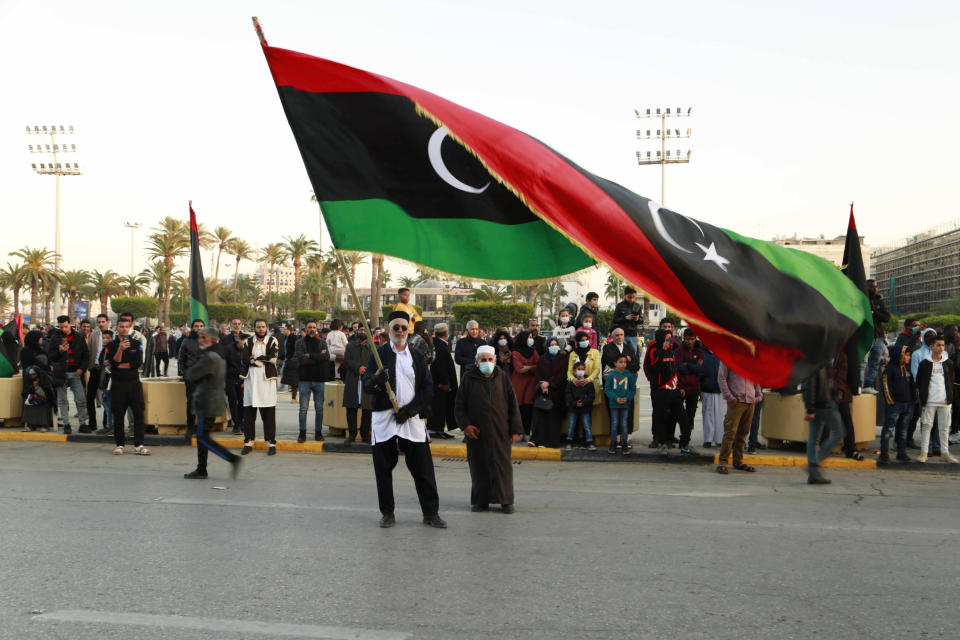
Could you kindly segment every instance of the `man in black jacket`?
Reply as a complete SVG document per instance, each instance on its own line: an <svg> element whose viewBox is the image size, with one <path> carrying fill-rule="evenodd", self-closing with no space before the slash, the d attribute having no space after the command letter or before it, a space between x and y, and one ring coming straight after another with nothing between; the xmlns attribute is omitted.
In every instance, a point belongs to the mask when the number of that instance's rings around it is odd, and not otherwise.
<svg viewBox="0 0 960 640"><path fill-rule="evenodd" d="M249 335L242 332L243 322L238 318L233 318L230 324L231 331L220 338L220 350L226 362L226 377L225 388L229 412L233 425L232 434L237 435L242 435L243 417L243 383L242 374L243 364L241 355Z"/></svg>
<svg viewBox="0 0 960 640"><path fill-rule="evenodd" d="M460 378L462 379L467 369L475 365L475 359L477 348L486 344L480 336L479 322L470 319L466 324L466 335L462 337L457 341L454 354L456 363L460 368Z"/></svg>
<svg viewBox="0 0 960 640"><path fill-rule="evenodd" d="M372 355L363 378L364 391L374 396L372 423L373 461L377 485L379 505L382 516L379 526L386 528L395 525L392 472L398 462L399 452L404 451L406 465L414 480L423 516L423 524L438 528L446 528L447 524L438 516L439 500L432 457L424 417L431 407L433 384L431 375L422 353L407 346L410 318L405 311L393 311L389 317L389 343L378 347L378 353L384 368L379 370ZM392 403L387 390L388 384L395 394L397 410Z"/></svg>
<svg viewBox="0 0 960 640"><path fill-rule="evenodd" d="M124 454L125 439L124 418L129 407L133 416L135 453L139 455L150 455L150 451L143 445L144 435L144 412L145 406L139 372L144 360L143 344L132 335L132 318L122 313L117 322L117 336L105 347L104 360L110 363L111 376L110 387L111 403L114 419L115 455Z"/></svg>
<svg viewBox="0 0 960 640"><path fill-rule="evenodd" d="M178 350L177 359L178 376L184 379L187 402L187 424L186 437L189 441L192 436L192 431L196 426L196 418L192 410L192 399L195 387L194 382L185 376L186 371L199 359L202 353L198 338L201 330L205 329L205 322L201 319L193 319L191 326L191 330L189 334L182 337L182 341Z"/></svg>
<svg viewBox="0 0 960 640"><path fill-rule="evenodd" d="M624 300L618 303L615 308L612 322L614 328L621 328L624 333L626 341L633 347L634 351L639 352L638 339L638 322L640 322L642 313L642 306L636 300L637 294L636 290L627 286L624 290Z"/></svg>
<svg viewBox="0 0 960 640"><path fill-rule="evenodd" d="M827 367L823 367L802 383L801 391L805 409L805 420L810 424L807 442L808 476L808 484L830 484L830 480L823 475L821 468L822 461L826 458L843 437L843 429L838 406L838 390L835 383L835 378ZM822 431L826 427L829 432L827 439L820 444Z"/></svg>
<svg viewBox="0 0 960 640"><path fill-rule="evenodd" d="M65 434L71 433L68 391L73 393L80 422L79 432L88 433L92 431L88 425L87 405L84 387L84 375L89 363L89 356L86 338L72 329L68 316L64 315L57 318L59 328L51 331L47 341L47 356L52 368L53 385L56 391L58 410L58 421Z"/></svg>
<svg viewBox="0 0 960 640"><path fill-rule="evenodd" d="M316 441L324 441L322 433L324 394L324 384L331 379L329 351L326 342L317 334L317 322L309 321L306 326L306 335L295 343L295 357L299 365L299 429L298 442L302 443L306 441L306 422L311 396L313 397L315 412L314 428Z"/></svg>
<svg viewBox="0 0 960 640"><path fill-rule="evenodd" d="M435 357L430 369L434 384L432 414L428 420L427 427L432 437L444 439L453 438L444 430L457 428L454 411L458 387L458 379L456 373L454 361L447 341L449 329L447 323L438 323L434 328L434 339Z"/></svg>
<svg viewBox="0 0 960 640"><path fill-rule="evenodd" d="M874 341L868 355L866 369L864 375L864 385L862 393L877 395L876 381L879 365L883 351L887 349L885 334L885 325L890 319L890 313L887 309L882 297L878 293L878 289L875 280L867 280L868 290L875 332Z"/></svg>
<svg viewBox="0 0 960 640"><path fill-rule="evenodd" d="M198 464L196 470L183 475L187 479L204 479L208 477L207 469L208 451L211 451L232 465L232 477L236 478L241 458L228 450L208 436L217 416L222 415L224 408L225 364L217 348L219 334L216 329L211 328L191 332L200 347L200 353L184 374L185 379L190 381L194 390L193 396L189 400L198 419L197 426L197 444Z"/></svg>

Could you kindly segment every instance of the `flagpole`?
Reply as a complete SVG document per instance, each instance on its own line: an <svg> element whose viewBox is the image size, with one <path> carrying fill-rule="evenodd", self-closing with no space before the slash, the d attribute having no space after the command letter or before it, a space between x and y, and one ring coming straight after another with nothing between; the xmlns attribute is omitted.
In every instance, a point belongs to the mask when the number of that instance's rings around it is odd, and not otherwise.
<svg viewBox="0 0 960 640"><path fill-rule="evenodd" d="M384 370L376 345L372 343L373 335L370 327L355 290L353 279L347 269L341 251L335 246L331 236L331 245L341 271L350 291L355 306L361 318L362 323L366 331L368 342L371 342L371 352L379 371ZM252 21L261 46L268 46L261 26L257 17L253 16ZM389 381L385 381L384 386L395 412L399 412L398 402ZM323 228L322 210L318 206L321 237Z"/></svg>

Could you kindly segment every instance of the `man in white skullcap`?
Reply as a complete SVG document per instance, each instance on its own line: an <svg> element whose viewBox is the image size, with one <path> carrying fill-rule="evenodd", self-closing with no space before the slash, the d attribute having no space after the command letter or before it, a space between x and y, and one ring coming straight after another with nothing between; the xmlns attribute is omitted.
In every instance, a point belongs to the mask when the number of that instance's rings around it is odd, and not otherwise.
<svg viewBox="0 0 960 640"><path fill-rule="evenodd" d="M364 391L374 397L371 433L374 465L381 515L380 526L386 528L395 525L392 472L398 462L399 452L404 451L406 465L414 480L423 516L423 524L437 528L446 528L447 523L439 517L439 500L432 457L425 422L420 414L431 406L433 387L430 371L423 356L418 350L408 348L410 316L404 311L393 311L388 318L389 342L377 348L384 369L379 369L373 357L369 360L363 379ZM387 392L387 382L393 390L399 410L395 410Z"/></svg>

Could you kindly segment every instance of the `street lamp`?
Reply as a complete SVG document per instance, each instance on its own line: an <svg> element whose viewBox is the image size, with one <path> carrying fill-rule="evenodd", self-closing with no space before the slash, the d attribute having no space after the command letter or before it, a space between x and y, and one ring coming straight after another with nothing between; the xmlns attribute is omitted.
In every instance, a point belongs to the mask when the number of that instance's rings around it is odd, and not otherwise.
<svg viewBox="0 0 960 640"><path fill-rule="evenodd" d="M56 136L70 135L75 133L72 124L66 128L62 125L40 126L31 126L27 125L25 130L28 135L50 136L50 144L27 145L29 152L35 154L51 154L54 162L31 163L31 168L39 175L56 175L55 253L55 269L59 273L61 265L61 232L60 199L60 177L66 175L83 175L82 171L77 163L61 162L58 154L76 152L76 144L58 144ZM60 295L60 285L57 281L54 286L53 304L58 316L62 310Z"/></svg>
<svg viewBox="0 0 960 640"><path fill-rule="evenodd" d="M661 129L637 129L637 140L651 141L660 140L660 150L636 151L638 165L661 165L661 193L660 204L665 206L665 168L667 164L689 163L692 150L667 149L667 143L691 138L692 129L688 128L684 131L678 128L672 129L667 128L667 118L682 118L691 116L692 108L687 108L685 114L681 108L674 109L666 108L647 109L643 112L639 109L635 109L636 118L651 118L661 119Z"/></svg>
<svg viewBox="0 0 960 640"><path fill-rule="evenodd" d="M135 275L134 259L135 257L134 242L135 230L141 227L141 223L124 222L123 226L131 230L131 237L130 271L131 277L133 279Z"/></svg>

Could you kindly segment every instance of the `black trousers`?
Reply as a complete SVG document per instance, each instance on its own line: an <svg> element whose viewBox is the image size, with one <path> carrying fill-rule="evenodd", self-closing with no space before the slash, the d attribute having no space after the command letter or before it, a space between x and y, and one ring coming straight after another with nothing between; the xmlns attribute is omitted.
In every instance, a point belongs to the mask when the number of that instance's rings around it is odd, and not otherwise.
<svg viewBox="0 0 960 640"><path fill-rule="evenodd" d="M681 422L681 429L680 446L685 447L689 446L700 396L699 390L686 390L682 400L683 404L683 422Z"/></svg>
<svg viewBox="0 0 960 640"><path fill-rule="evenodd" d="M195 428L196 424L196 416L191 413L193 393L196 385L190 381L185 381L185 386L187 402L187 427L188 433L191 428Z"/></svg>
<svg viewBox="0 0 960 640"><path fill-rule="evenodd" d="M248 442L253 442L256 437L256 432L255 425L258 408L263 426L264 440L271 444L276 444L276 407L261 407L245 406L243 428L245 439Z"/></svg>
<svg viewBox="0 0 960 640"><path fill-rule="evenodd" d="M840 402L838 406L842 424L844 428L843 449L844 453L856 451L854 424L851 411L851 403Z"/></svg>
<svg viewBox="0 0 960 640"><path fill-rule="evenodd" d="M425 517L439 514L439 501L432 456L428 442L414 442L395 436L384 442L378 442L372 448L373 461L378 493L379 508L383 515L392 514L395 508L392 473L398 462L400 450L405 454L405 463L414 481L422 512Z"/></svg>
<svg viewBox="0 0 960 640"><path fill-rule="evenodd" d="M550 448L561 448L562 421L568 415L565 406L561 403L554 402L554 408L548 411L534 408L532 421L533 427L532 441L538 445Z"/></svg>
<svg viewBox="0 0 960 640"><path fill-rule="evenodd" d="M220 444L211 438L208 429L208 424L211 428L215 421L215 417L198 417L196 434L197 440L198 471L206 473L207 469L208 452L212 451L219 457L232 464L235 464L239 457L226 449Z"/></svg>
<svg viewBox="0 0 960 640"><path fill-rule="evenodd" d="M533 404L525 404L523 405L519 405L519 410L523 429L525 435L530 436L532 433L532 428Z"/></svg>
<svg viewBox="0 0 960 640"><path fill-rule="evenodd" d="M144 438L144 413L145 407L140 379L126 380L118 380L115 376L112 380L110 389L112 410L114 417L114 433L116 446L125 446L125 417L128 407L132 412L134 424L134 446L142 446Z"/></svg>
<svg viewBox="0 0 960 640"><path fill-rule="evenodd" d="M427 421L427 431L443 433L445 429L453 429L457 428L455 417L455 410L456 393L453 391L445 391L435 387L432 404L433 410L431 415Z"/></svg>
<svg viewBox="0 0 960 640"><path fill-rule="evenodd" d="M88 419L88 426L95 428L98 426L96 410L96 394L99 389L100 375L100 369L91 369L89 372L89 380L88 380L85 394Z"/></svg>
<svg viewBox="0 0 960 640"><path fill-rule="evenodd" d="M359 429L360 435L363 442L370 442L372 414L372 410L359 409L361 415ZM348 438L350 442L355 441L358 432L357 417L358 409L351 408L347 408L346 413L348 429Z"/></svg>
<svg viewBox="0 0 960 640"><path fill-rule="evenodd" d="M679 390L653 389L652 393L654 437L661 444L668 444L672 441L677 423L684 424L683 401ZM683 430L681 436L681 446L686 446L683 440ZM689 442L689 432L686 433L687 443Z"/></svg>
<svg viewBox="0 0 960 640"><path fill-rule="evenodd" d="M243 425L243 381L237 374L227 374L225 389L230 417L235 429L241 429Z"/></svg>
<svg viewBox="0 0 960 640"><path fill-rule="evenodd" d="M168 372L170 358L168 352L159 352L154 354L156 375L159 377L166 377ZM160 364L162 361L164 363L162 375Z"/></svg>

